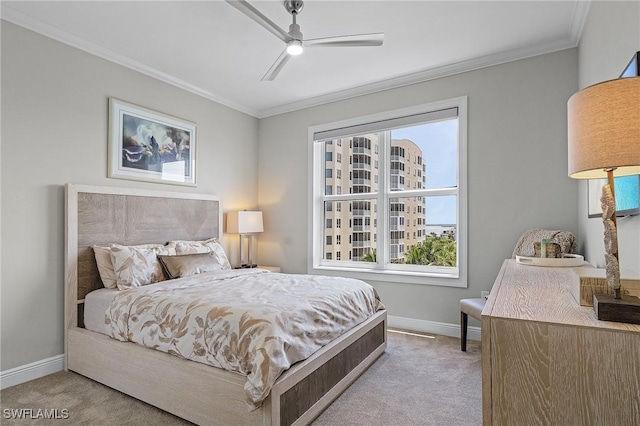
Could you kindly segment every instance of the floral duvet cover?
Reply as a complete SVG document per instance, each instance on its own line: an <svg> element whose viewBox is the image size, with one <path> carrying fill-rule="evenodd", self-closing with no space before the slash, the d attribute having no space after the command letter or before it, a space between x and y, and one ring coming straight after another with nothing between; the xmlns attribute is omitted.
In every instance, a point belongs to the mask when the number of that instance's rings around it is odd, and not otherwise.
<svg viewBox="0 0 640 426"><path fill-rule="evenodd" d="M105 321L108 334L115 339L133 342L183 358L207 364L246 376L245 392L249 408L257 408L266 397L279 375L293 364L307 358L320 348L363 321L384 307L373 287L359 280L327 276L278 274L256 269L247 269L205 273L122 291L113 299L106 313Z"/></svg>

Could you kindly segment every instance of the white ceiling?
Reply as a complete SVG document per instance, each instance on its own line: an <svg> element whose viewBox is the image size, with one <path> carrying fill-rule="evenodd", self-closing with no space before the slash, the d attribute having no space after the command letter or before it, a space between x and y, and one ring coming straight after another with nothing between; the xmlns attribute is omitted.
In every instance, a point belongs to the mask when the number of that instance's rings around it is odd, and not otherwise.
<svg viewBox="0 0 640 426"><path fill-rule="evenodd" d="M257 117L263 117L509 61L576 46L589 8L589 1L337 1L307 0L297 20L306 39L348 34L385 32L383 47L348 47L307 49L301 56L292 58L274 82L259 80L282 51L284 43L224 1L46 1L2 2L2 18L9 21L175 85ZM292 20L280 1L254 1L250 3L286 31Z"/></svg>

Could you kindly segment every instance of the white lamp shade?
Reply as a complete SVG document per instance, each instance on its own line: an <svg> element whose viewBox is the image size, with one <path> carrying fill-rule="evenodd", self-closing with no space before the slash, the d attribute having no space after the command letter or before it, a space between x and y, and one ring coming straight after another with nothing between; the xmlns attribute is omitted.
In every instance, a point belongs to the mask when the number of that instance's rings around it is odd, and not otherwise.
<svg viewBox="0 0 640 426"><path fill-rule="evenodd" d="M607 177L606 169L614 169L613 176L620 176L640 174L640 77L631 77L608 81L588 87L574 94L568 101L568 171L570 177L580 179L594 179Z"/></svg>
<svg viewBox="0 0 640 426"><path fill-rule="evenodd" d="M227 222L226 231L229 233L237 233L241 234L248 233L258 233L264 231L263 224L263 217L261 211L238 211L227 213Z"/></svg>

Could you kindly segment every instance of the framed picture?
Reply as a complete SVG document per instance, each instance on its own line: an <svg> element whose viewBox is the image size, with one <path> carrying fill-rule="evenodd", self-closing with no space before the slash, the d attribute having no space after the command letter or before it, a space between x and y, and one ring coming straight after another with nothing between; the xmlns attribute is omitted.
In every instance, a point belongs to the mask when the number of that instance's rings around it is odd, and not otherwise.
<svg viewBox="0 0 640 426"><path fill-rule="evenodd" d="M616 177L614 180L614 186L616 202L616 216L620 217L640 214L640 175L632 175L630 176ZM602 217L602 211L600 201L603 186L607 183L607 179L592 179L588 181L588 218Z"/></svg>
<svg viewBox="0 0 640 426"><path fill-rule="evenodd" d="M160 183L196 186L196 124L191 122L154 111L115 99L109 98L109 125L108 178L137 180Z"/></svg>

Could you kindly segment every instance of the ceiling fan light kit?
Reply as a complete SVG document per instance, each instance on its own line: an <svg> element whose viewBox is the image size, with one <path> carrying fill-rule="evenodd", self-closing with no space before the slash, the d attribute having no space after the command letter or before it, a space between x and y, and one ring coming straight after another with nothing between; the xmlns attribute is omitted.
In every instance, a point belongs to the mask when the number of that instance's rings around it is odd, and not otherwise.
<svg viewBox="0 0 640 426"><path fill-rule="evenodd" d="M270 81L274 80L291 56L300 55L306 47L353 47L382 46L384 39L384 33L361 34L312 39L305 40L296 21L296 17L304 7L304 1L285 0L283 4L288 13L292 15L293 21L287 33L245 0L225 0L231 5L266 29L284 42L287 46L262 78L263 81Z"/></svg>
<svg viewBox="0 0 640 426"><path fill-rule="evenodd" d="M299 55L303 53L303 49L302 42L299 40L292 40L287 43L287 53L294 56Z"/></svg>

